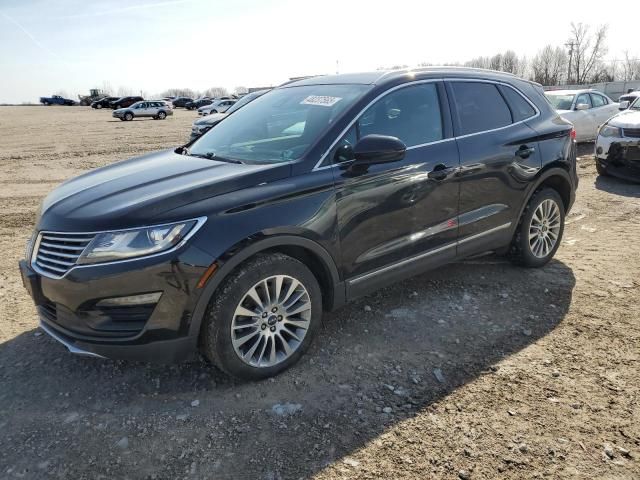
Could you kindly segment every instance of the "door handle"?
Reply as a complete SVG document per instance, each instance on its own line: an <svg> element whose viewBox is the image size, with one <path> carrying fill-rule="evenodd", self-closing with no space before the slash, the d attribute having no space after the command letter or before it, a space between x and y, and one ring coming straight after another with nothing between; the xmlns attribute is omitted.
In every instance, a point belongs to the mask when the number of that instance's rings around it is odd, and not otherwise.
<svg viewBox="0 0 640 480"><path fill-rule="evenodd" d="M528 157L534 153L535 153L535 148L533 147L528 147L527 145L523 145L514 153L518 156L524 159L528 158Z"/></svg>
<svg viewBox="0 0 640 480"><path fill-rule="evenodd" d="M428 173L428 178L434 180L441 181L445 179L452 173L456 171L456 167L448 167L443 164L437 164L431 172Z"/></svg>

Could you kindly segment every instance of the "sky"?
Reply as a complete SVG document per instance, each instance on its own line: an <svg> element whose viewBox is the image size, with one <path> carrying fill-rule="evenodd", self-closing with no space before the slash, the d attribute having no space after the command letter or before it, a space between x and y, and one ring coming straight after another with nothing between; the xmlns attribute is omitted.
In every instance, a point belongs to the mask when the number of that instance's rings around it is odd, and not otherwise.
<svg viewBox="0 0 640 480"><path fill-rule="evenodd" d="M602 2L588 1L572 2L563 9L557 1L539 0L534 2L485 0L434 2L423 0L364 1L356 0L47 0L0 0L0 103L37 102L39 97L62 91L71 96L108 85L116 92L122 87L138 94L153 95L172 87L204 90L210 87L258 87L276 85L294 76L355 72L405 64L459 62L511 49L530 58L546 44L563 45L568 37L571 22L608 26L608 59L623 58L625 49L634 57L640 57L640 44L637 29L630 28L623 8L603 8Z"/></svg>

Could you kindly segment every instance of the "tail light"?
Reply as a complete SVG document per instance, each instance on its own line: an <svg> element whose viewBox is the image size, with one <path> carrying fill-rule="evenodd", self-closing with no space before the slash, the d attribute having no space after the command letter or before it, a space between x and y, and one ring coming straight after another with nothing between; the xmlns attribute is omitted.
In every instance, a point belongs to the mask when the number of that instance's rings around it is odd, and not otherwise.
<svg viewBox="0 0 640 480"><path fill-rule="evenodd" d="M573 126L570 132L570 138L573 140L577 139L576 138L576 131L574 127Z"/></svg>

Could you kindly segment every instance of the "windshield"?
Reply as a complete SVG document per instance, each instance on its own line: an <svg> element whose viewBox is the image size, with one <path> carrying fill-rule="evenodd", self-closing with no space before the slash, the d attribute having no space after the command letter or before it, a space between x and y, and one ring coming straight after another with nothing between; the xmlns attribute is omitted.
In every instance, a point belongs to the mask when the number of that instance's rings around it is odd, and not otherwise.
<svg viewBox="0 0 640 480"><path fill-rule="evenodd" d="M265 91L258 91L245 95L227 110L227 113L230 114L232 113L253 100L267 92Z"/></svg>
<svg viewBox="0 0 640 480"><path fill-rule="evenodd" d="M194 143L189 150L190 155L216 156L253 163L277 163L299 159L327 128L371 86L365 85L314 85L276 89L269 92L256 99L226 119Z"/></svg>
<svg viewBox="0 0 640 480"><path fill-rule="evenodd" d="M629 108L632 109L636 110L640 110L640 96L638 97L636 97L635 101L632 102Z"/></svg>
<svg viewBox="0 0 640 480"><path fill-rule="evenodd" d="M571 106L573 102L575 95L573 94L557 94L545 93L545 95L549 101L556 110L571 110Z"/></svg>

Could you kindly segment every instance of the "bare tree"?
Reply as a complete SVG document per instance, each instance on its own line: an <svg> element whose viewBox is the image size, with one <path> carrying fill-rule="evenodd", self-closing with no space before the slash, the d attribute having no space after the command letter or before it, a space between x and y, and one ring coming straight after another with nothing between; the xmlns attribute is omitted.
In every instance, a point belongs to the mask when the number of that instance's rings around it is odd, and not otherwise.
<svg viewBox="0 0 640 480"><path fill-rule="evenodd" d="M211 87L203 92L203 95L211 97L215 97L228 96L229 94L228 90L226 88L222 87Z"/></svg>
<svg viewBox="0 0 640 480"><path fill-rule="evenodd" d="M194 98L198 95L192 89L186 88L171 88L162 92L161 97L169 97L171 96L176 97L185 97Z"/></svg>
<svg viewBox="0 0 640 480"><path fill-rule="evenodd" d="M248 93L248 88L243 86L237 86L236 88L235 86L234 92L236 95L240 95Z"/></svg>
<svg viewBox="0 0 640 480"><path fill-rule="evenodd" d="M622 63L622 81L629 81L640 80L640 59L636 58L630 58L628 50L623 53L625 57Z"/></svg>
<svg viewBox="0 0 640 480"><path fill-rule="evenodd" d="M493 70L502 70L503 62L503 58L502 54L498 53L490 58L489 63L489 68Z"/></svg>
<svg viewBox="0 0 640 480"><path fill-rule="evenodd" d="M581 23L576 24L572 22L570 38L568 44L572 46L572 57L570 60L572 65L570 82L572 80L579 84L585 84L595 76L601 76L602 72L602 60L607 51L605 43L607 30L607 26L605 25L599 27L593 36L589 33L590 27Z"/></svg>
<svg viewBox="0 0 640 480"><path fill-rule="evenodd" d="M515 52L511 50L507 50L502 56L502 65L501 70L510 73L514 74L518 74L520 69L520 60Z"/></svg>
<svg viewBox="0 0 640 480"><path fill-rule="evenodd" d="M561 48L547 45L535 55L531 63L531 68L532 74L531 79L543 85L557 85L562 83L567 67L568 57L567 53Z"/></svg>
<svg viewBox="0 0 640 480"><path fill-rule="evenodd" d="M102 92L107 95L111 96L113 92L113 89L110 83L111 82L105 81L102 82Z"/></svg>
<svg viewBox="0 0 640 480"><path fill-rule="evenodd" d="M117 96L121 97L125 96L129 96L133 95L133 89L129 87L123 86L119 86L118 90L117 91Z"/></svg>

